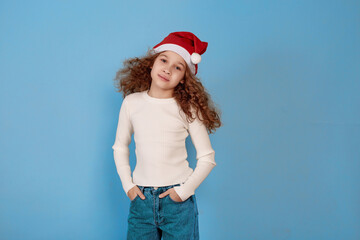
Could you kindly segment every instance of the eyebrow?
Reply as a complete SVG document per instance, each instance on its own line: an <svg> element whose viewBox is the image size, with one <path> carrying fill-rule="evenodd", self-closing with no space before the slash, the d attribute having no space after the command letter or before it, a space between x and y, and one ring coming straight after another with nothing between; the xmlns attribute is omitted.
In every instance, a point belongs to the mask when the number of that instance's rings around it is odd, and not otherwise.
<svg viewBox="0 0 360 240"><path fill-rule="evenodd" d="M167 59L167 56L163 53L158 56L165 56ZM180 64L185 68L184 64L180 62L177 63Z"/></svg>

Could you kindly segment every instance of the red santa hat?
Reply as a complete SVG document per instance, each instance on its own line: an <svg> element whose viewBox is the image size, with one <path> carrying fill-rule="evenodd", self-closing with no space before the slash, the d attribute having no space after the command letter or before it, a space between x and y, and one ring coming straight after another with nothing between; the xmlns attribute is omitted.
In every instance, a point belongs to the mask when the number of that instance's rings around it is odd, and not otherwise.
<svg viewBox="0 0 360 240"><path fill-rule="evenodd" d="M192 33L190 32L172 32L159 43L152 48L155 53L160 52L167 50L170 50L182 56L185 61L194 75L196 75L198 67L197 63L200 63L201 59L201 55L206 51L208 44L207 42L203 42Z"/></svg>

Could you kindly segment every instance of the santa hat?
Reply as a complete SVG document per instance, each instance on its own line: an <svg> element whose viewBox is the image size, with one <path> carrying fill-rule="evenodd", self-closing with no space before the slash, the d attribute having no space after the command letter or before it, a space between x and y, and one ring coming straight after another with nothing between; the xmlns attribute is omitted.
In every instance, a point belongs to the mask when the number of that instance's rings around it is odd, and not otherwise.
<svg viewBox="0 0 360 240"><path fill-rule="evenodd" d="M208 44L207 42L203 42L192 33L190 32L172 32L159 43L152 48L155 53L161 52L166 50L170 50L182 56L185 61L194 75L196 75L198 67L198 63L202 60L200 55L206 51Z"/></svg>

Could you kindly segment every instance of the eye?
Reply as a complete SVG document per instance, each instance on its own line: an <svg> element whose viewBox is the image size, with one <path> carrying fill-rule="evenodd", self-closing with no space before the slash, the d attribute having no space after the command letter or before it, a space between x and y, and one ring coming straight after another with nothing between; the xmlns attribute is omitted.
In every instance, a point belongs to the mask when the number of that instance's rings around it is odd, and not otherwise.
<svg viewBox="0 0 360 240"><path fill-rule="evenodd" d="M166 62L166 60L165 59L161 59L161 61Z"/></svg>
<svg viewBox="0 0 360 240"><path fill-rule="evenodd" d="M179 67L176 67L176 69L178 69L179 71L183 70Z"/></svg>

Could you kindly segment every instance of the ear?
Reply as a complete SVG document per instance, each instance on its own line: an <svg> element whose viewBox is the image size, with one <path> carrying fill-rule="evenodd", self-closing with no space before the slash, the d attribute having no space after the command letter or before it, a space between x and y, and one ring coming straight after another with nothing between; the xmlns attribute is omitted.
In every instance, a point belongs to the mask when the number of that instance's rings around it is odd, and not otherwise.
<svg viewBox="0 0 360 240"><path fill-rule="evenodd" d="M184 75L184 76L180 81L181 84L185 84L184 83L186 79L185 80L186 75Z"/></svg>

